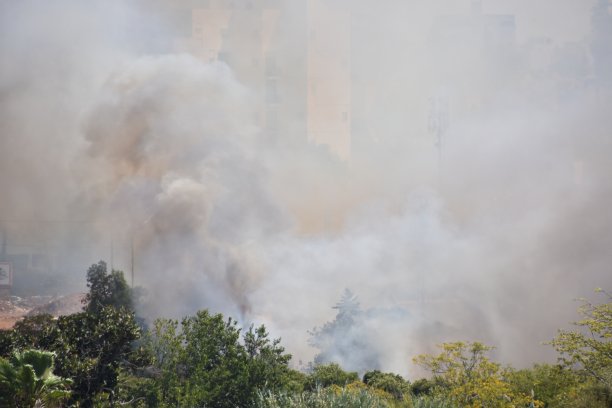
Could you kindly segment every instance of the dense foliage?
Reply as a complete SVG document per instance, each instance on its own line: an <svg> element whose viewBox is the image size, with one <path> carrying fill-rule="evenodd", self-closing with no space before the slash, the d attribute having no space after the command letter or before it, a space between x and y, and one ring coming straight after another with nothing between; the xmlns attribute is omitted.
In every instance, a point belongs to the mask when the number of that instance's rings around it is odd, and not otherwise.
<svg viewBox="0 0 612 408"><path fill-rule="evenodd" d="M551 343L561 355L560 360L566 366L571 367L578 366L586 375L590 376L602 386L612 391L612 295L599 290L607 297L608 302L603 304L595 305L585 300L579 310L584 318L575 324L582 330L561 330L558 335Z"/></svg>
<svg viewBox="0 0 612 408"><path fill-rule="evenodd" d="M340 386L344 386L353 382L358 381L359 377L357 372L345 372L337 363L331 363L327 364L323 364L314 366L306 381L306 388L311 391L316 390L314 389L328 387L333 385Z"/></svg>
<svg viewBox="0 0 612 408"><path fill-rule="evenodd" d="M580 309L583 316L575 331L561 331L551 344L559 353L559 365L537 364L529 369L515 370L490 360L491 347L477 342L442 343L439 354L417 356L413 361L431 372L431 377L410 382L398 375L370 368L362 371L363 377L329 360L335 357L347 357L362 364L369 359L348 355L361 349L354 336L361 313L355 296L347 290L338 304L336 319L311 333L311 343L321 351L304 372L290 368L290 358L277 339L271 339L264 326L242 329L235 320L203 310L179 320L157 319L146 330L138 325L133 306L133 294L120 271L107 272L105 263L101 262L90 267L87 273L88 292L83 312L57 318L47 315L25 317L11 330L0 331L0 407L115 407L245 407L268 408L282 407L458 408L612 408L612 350L612 298L606 293L608 303L594 304L585 301Z"/></svg>
<svg viewBox="0 0 612 408"><path fill-rule="evenodd" d="M92 313L97 313L107 306L111 306L115 308L124 308L128 310L133 310L132 290L128 285L124 277L123 272L114 270L109 273L107 271L107 266L104 261L100 261L89 268L87 272L87 287L90 289L84 300L85 305L85 310Z"/></svg>
<svg viewBox="0 0 612 408"><path fill-rule="evenodd" d="M556 408L609 408L612 404L612 397L600 386L580 372L566 368L560 365L536 364L533 368L520 370L508 370L507 379L513 389L524 394L532 393L535 399L543 402L545 407Z"/></svg>
<svg viewBox="0 0 612 408"><path fill-rule="evenodd" d="M87 303L83 312L57 318L47 315L27 317L17 323L12 330L0 333L0 356L8 357L17 351L33 348L55 352L55 371L58 376L72 379L70 403L85 407L93 406L99 399L108 400L111 405L115 398L115 392L121 367L127 363L131 355L133 342L140 337L140 331L133 312L125 307L129 302L107 303L108 299L122 299L124 290L123 285L93 285L94 281L103 280L108 276L114 276L113 281L118 282L124 281L121 272L115 271L110 275L106 275L104 263L100 263L91 267L89 272L96 270L93 274L88 273L88 281L92 283L86 299L106 299L98 302L94 308Z"/></svg>
<svg viewBox="0 0 612 408"><path fill-rule="evenodd" d="M23 350L31 347L56 352L55 371L59 376L73 379L71 401L85 407L94 405L94 396L103 392L112 401L113 391L117 384L119 368L130 355L132 342L139 337L139 331L132 313L111 307L105 307L97 313L83 312L55 319L48 315L28 317L18 323L8 334L8 344L1 352L5 356L17 350Z"/></svg>
<svg viewBox="0 0 612 408"><path fill-rule="evenodd" d="M391 373L385 373L378 370L374 370L364 374L363 381L366 385L386 392L392 396L396 401L404 401L411 397L411 390L410 383L399 375Z"/></svg>
<svg viewBox="0 0 612 408"><path fill-rule="evenodd" d="M37 405L51 408L58 406L71 395L69 389L72 380L56 376L53 372L55 355L50 352L34 350L27 350L22 352L15 351L9 360L0 357L0 403L2 407L11 408L28 407Z"/></svg>
<svg viewBox="0 0 612 408"><path fill-rule="evenodd" d="M543 406L542 402L514 390L506 379L500 365L489 360L486 355L492 348L477 342L471 343L456 342L441 344L442 351L438 356L426 355L421 355L414 358L415 363L424 367L437 377L439 385L437 392L462 407L471 407L512 408L518 406L529 406L536 407Z"/></svg>
<svg viewBox="0 0 612 408"><path fill-rule="evenodd" d="M319 388L312 391L301 393L274 393L268 392L259 394L254 406L258 408L346 408L352 407L367 408L387 408L392 407L386 399L382 396L370 391L366 388L358 387L339 387L336 386L327 388Z"/></svg>
<svg viewBox="0 0 612 408"><path fill-rule="evenodd" d="M270 340L264 327L255 328L251 326L243 336L235 321L230 318L225 320L221 314L212 315L205 309L194 315L183 319L180 325L177 320L158 319L141 344L141 351L150 365L147 369L153 381L145 386L146 390L140 392L144 399L157 406L203 406L226 407L247 406L254 400L257 390L263 389L277 390L286 387L292 379L288 365L291 356L285 353L278 340Z"/></svg>

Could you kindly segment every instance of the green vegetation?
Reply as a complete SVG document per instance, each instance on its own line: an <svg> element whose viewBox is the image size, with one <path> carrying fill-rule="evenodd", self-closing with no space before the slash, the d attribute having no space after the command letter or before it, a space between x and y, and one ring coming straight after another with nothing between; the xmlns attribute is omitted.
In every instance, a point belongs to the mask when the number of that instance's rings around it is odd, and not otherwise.
<svg viewBox="0 0 612 408"><path fill-rule="evenodd" d="M70 396L69 387L72 381L53 374L54 361L55 355L49 352L34 350L27 350L22 352L15 351L9 360L0 357L0 402L3 407L28 407L39 406L54 407L58 406Z"/></svg>
<svg viewBox="0 0 612 408"><path fill-rule="evenodd" d="M269 340L268 334L263 326L256 329L252 327L241 337L237 323L231 319L224 320L221 314L212 315L204 310L191 317L184 318L179 326L177 320L158 319L151 330L141 342L140 353L149 365L147 369L153 381L143 384L143 388L138 392L144 399L154 402L155 406L203 406L226 407L247 406L254 400L257 390L266 388L272 390L282 389L292 380L288 364L291 356L285 353L278 340Z"/></svg>
<svg viewBox="0 0 612 408"><path fill-rule="evenodd" d="M96 314L84 312L55 319L48 315L28 317L18 323L8 334L8 345L0 352L4 355L31 347L56 353L55 366L57 375L73 379L71 403L80 403L83 407L93 406L93 397L100 393L106 394L109 400L113 401L113 390L117 384L118 370L131 353L131 343L139 337L139 330L135 322L133 314L124 310L105 307Z"/></svg>
<svg viewBox="0 0 612 408"><path fill-rule="evenodd" d="M535 399L543 402L545 407L556 408L607 408L612 406L612 401L609 392L589 378L584 376L581 372L569 369L559 365L536 364L533 368L515 371L507 370L507 379L513 389L525 394L533 393Z"/></svg>
<svg viewBox="0 0 612 408"><path fill-rule="evenodd" d="M596 305L584 300L579 312L583 315L574 331L562 330L550 344L559 352L559 365L537 364L529 369L515 370L490 360L491 347L477 342L457 342L441 344L439 354L416 356L414 362L431 372L431 377L419 379L411 383L399 375L366 369L361 381L357 372L346 370L331 358L363 349L368 358L349 356L361 366L373 355L365 345L355 341L361 313L355 297L347 290L339 304L336 319L311 333L311 342L321 350L306 372L290 369L290 356L281 345L280 339L271 339L264 326L241 329L235 320L203 310L179 320L157 319L147 330L138 326L133 305L133 294L120 271L107 272L105 262L93 265L87 272L88 291L83 312L57 318L47 315L26 317L11 330L0 330L0 406L13 407L232 407L273 408L277 407L410 408L612 408L612 297L603 291L607 302Z"/></svg>
<svg viewBox="0 0 612 408"><path fill-rule="evenodd" d="M84 300L86 312L97 313L107 306L111 306L115 308L124 308L128 310L133 310L132 290L128 285L123 275L123 272L114 270L107 274L107 267L105 262L101 261L91 266L87 272L87 286L90 290L87 294Z"/></svg>
<svg viewBox="0 0 612 408"><path fill-rule="evenodd" d="M365 373L363 379L363 383L371 387L385 392L392 396L395 401L404 402L411 398L411 390L410 383L404 379L399 375L391 373L384 373L376 370Z"/></svg>
<svg viewBox="0 0 612 408"><path fill-rule="evenodd" d="M411 408L412 404L411 400L401 404L394 400L392 396L384 392L368 386L360 382L355 382L342 387L334 385L324 388L319 387L314 390L301 393L271 392L260 392L255 402L254 407L259 408L283 408L287 407L304 408L398 408L402 407Z"/></svg>
<svg viewBox="0 0 612 408"><path fill-rule="evenodd" d="M599 291L607 297L608 302L603 304L595 305L585 300L579 310L584 318L575 324L582 329L573 331L561 330L558 335L551 343L560 354L560 362L567 367L572 367L576 366L585 374L591 377L598 383L609 391L612 390L612 296L599 288Z"/></svg>
<svg viewBox="0 0 612 408"><path fill-rule="evenodd" d="M121 272L114 271L111 275L106 275L105 265L101 263L90 268L90 272L97 266L96 274L87 273L90 291L86 298L90 300L98 299L95 307L87 303L83 312L57 318L47 315L27 317L16 324L13 329L0 333L0 356L8 357L15 352L32 348L55 352L55 371L59 376L72 379L70 404L85 407L93 407L101 399L113 404L121 368L129 363L132 353L133 342L140 337L140 330L136 323L134 312L125 307L131 303L122 302L114 303L113 299L121 299L125 288L120 285L99 285L95 283L111 276L111 280L119 283L124 282Z"/></svg>
<svg viewBox="0 0 612 408"><path fill-rule="evenodd" d="M452 401L448 399L441 396L432 397L430 396L423 396L419 397L415 397L413 400L413 407L416 408L458 408L458 406Z"/></svg>
<svg viewBox="0 0 612 408"><path fill-rule="evenodd" d="M334 385L341 387L353 382L358 381L359 377L357 372L345 372L337 363L331 363L314 366L306 381L306 388L311 391L321 388L325 388Z"/></svg>
<svg viewBox="0 0 612 408"><path fill-rule="evenodd" d="M510 408L518 406L542 406L541 402L529 396L513 390L510 384L506 379L500 365L489 360L486 355L492 348L477 342L472 343L456 342L441 344L442 351L438 356L424 355L418 356L414 359L415 363L422 366L431 371L438 381L437 394L445 396L449 400L463 407L473 407Z"/></svg>

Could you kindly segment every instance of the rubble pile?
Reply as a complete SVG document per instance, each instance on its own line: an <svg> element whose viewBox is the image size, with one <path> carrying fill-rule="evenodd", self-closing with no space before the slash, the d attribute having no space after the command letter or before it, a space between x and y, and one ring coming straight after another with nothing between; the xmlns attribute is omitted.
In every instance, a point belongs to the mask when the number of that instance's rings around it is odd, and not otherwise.
<svg viewBox="0 0 612 408"><path fill-rule="evenodd" d="M0 329L11 329L15 323L25 316L31 316L41 314L49 314L56 316L68 315L82 311L83 305L82 301L86 295L81 293L62 296L32 296L23 298L15 296L11 296L5 299L0 299Z"/></svg>

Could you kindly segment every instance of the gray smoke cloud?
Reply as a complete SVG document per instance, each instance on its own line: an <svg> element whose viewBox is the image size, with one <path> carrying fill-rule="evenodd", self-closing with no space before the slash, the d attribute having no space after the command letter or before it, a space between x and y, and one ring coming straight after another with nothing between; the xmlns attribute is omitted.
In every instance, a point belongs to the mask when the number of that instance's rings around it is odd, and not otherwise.
<svg viewBox="0 0 612 408"><path fill-rule="evenodd" d="M379 368L415 376L410 358L448 340L480 340L497 346L496 358L519 366L555 357L542 343L575 317L573 298L590 295L595 287L611 287L612 197L610 86L600 67L606 64L605 28L592 24L595 1L508 1L372 2L360 1L334 6L350 13L351 144L349 157L341 160L330 147L310 141L304 131L307 83L303 77L306 30L306 2L281 1L276 59L287 74L278 82L284 106L297 107L277 114L277 133L271 135L261 120L268 91L248 71L250 42L227 32L227 60L211 62L177 51L174 39L191 35L191 9L207 7L197 2L66 2L0 1L0 219L2 255L15 263L15 291L82 291L86 266L102 258L131 277L133 261L134 283L148 290L142 312L149 316L181 316L204 307L266 325L300 361L309 362L317 351L308 345L308 331L334 319L334 306L347 286L358 296L364 314L354 335L369 346ZM343 352L339 362L357 370L364 356L352 360ZM247 28L248 12L237 22Z"/></svg>
<svg viewBox="0 0 612 408"><path fill-rule="evenodd" d="M107 230L112 221L112 232L119 237L127 231L137 254L139 274L138 283L150 288L155 304L150 312L161 314L170 307L173 314L192 312L194 306L205 304L215 309L225 309L228 304L237 307L228 311L244 314L250 307L247 296L259 275L257 264L249 254L252 243L270 236L283 225L283 216L262 182L264 171L255 154L255 132L247 89L236 81L225 64L207 65L188 55L177 56L143 57L125 67L110 79L100 100L89 113L84 132L88 145L82 165L84 173L91 172L87 179L96 181L80 201L90 203L87 209L105 221L102 230Z"/></svg>

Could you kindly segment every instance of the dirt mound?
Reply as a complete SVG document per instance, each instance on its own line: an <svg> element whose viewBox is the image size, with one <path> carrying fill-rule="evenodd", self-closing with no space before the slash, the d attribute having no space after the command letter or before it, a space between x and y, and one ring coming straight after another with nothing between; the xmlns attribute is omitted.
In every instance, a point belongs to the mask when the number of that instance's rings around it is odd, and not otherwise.
<svg viewBox="0 0 612 408"><path fill-rule="evenodd" d="M35 307L26 314L30 316L41 314L50 314L57 317L81 312L83 309L83 300L86 294L82 293L74 294L58 297L51 300L45 304Z"/></svg>
<svg viewBox="0 0 612 408"><path fill-rule="evenodd" d="M25 316L31 316L41 314L49 314L56 316L68 315L82 311L83 305L82 301L85 296L84 292L62 296L34 296L22 298L13 296L7 299L0 299L0 329L9 329L13 327L15 323Z"/></svg>
<svg viewBox="0 0 612 408"><path fill-rule="evenodd" d="M22 307L10 300L0 299L0 329L8 329L12 327L20 318L27 314L29 309Z"/></svg>

